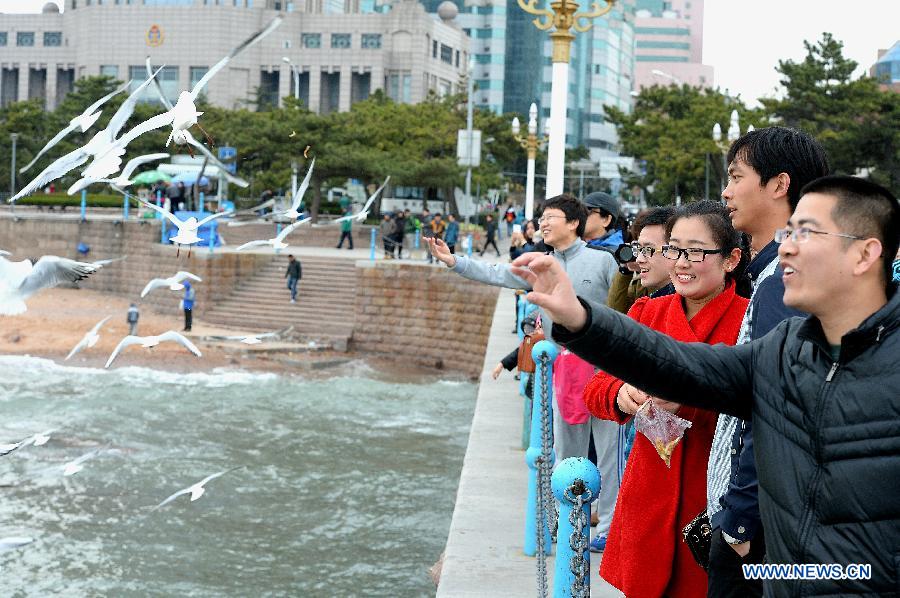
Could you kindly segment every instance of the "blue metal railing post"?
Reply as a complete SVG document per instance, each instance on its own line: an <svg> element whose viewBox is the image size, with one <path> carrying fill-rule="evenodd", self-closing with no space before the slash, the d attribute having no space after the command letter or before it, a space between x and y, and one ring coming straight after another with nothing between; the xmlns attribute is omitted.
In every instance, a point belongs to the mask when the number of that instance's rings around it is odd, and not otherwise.
<svg viewBox="0 0 900 598"><path fill-rule="evenodd" d="M536 366L534 382L534 395L530 441L525 457L529 468L529 480L525 522L524 555L535 556L537 552L538 533L536 524L538 494L541 490L538 484L538 462L542 456L543 417L547 423L551 449L550 454L550 466L553 461L552 442L553 418L551 406L553 398L552 381L552 365L558 353L557 347L550 341L542 341L533 346L532 353ZM544 550L547 555L551 553L551 540L549 526L545 515L543 519ZM547 397L543 396L544 390L542 382L544 374L544 364L541 360L542 354L546 354L549 359L547 363ZM547 508L554 508L551 504ZM542 407L545 411L542 415Z"/></svg>
<svg viewBox="0 0 900 598"><path fill-rule="evenodd" d="M123 199L123 220L127 220L129 216L130 200L128 194L124 194Z"/></svg>
<svg viewBox="0 0 900 598"><path fill-rule="evenodd" d="M81 220L82 222L86 221L86 197L87 193L86 189L82 189L81 194L81 202L80 206L81 216Z"/></svg>
<svg viewBox="0 0 900 598"><path fill-rule="evenodd" d="M569 597L573 595L590 595L590 558L589 543L591 502L596 499L601 487L601 477L596 465L583 457L570 457L558 464L551 478L551 484L554 495L560 503L557 550L555 561L553 583L553 597L558 598ZM582 505L583 516L580 518L581 530L576 530L571 519L578 523L577 513L572 516L579 496L583 498ZM581 555L578 554L578 545L573 549L573 530L581 539ZM573 587L576 583L588 591L576 594ZM580 579L576 580L577 571Z"/></svg>
<svg viewBox="0 0 900 598"><path fill-rule="evenodd" d="M276 225L276 237L279 235L282 229L282 225L278 222ZM276 247L273 252L277 255L280 254L280 249Z"/></svg>
<svg viewBox="0 0 900 598"><path fill-rule="evenodd" d="M217 234L217 221L213 221L209 223L209 234L208 245L209 253L211 256L214 252L215 238Z"/></svg>
<svg viewBox="0 0 900 598"><path fill-rule="evenodd" d="M370 243L370 261L375 261L376 234L375 227L371 228Z"/></svg>
<svg viewBox="0 0 900 598"><path fill-rule="evenodd" d="M471 256L473 252L473 236L470 232L467 236L467 242L466 253L468 257L472 257Z"/></svg>

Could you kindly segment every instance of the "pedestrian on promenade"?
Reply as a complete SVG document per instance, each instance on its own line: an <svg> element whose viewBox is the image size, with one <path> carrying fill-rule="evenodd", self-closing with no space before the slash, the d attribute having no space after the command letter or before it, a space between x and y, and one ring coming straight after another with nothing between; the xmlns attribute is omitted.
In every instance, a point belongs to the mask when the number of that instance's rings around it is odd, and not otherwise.
<svg viewBox="0 0 900 598"><path fill-rule="evenodd" d="M516 218L516 213L515 209L511 203L509 203L504 213L504 219L506 223L507 232L507 236L511 237Z"/></svg>
<svg viewBox="0 0 900 598"><path fill-rule="evenodd" d="M184 295L181 304L184 314L184 331L191 331L192 325L192 315L195 302L196 293L190 281L186 280L183 282L184 286Z"/></svg>
<svg viewBox="0 0 900 598"><path fill-rule="evenodd" d="M486 237L485 242L480 253L482 257L490 244L492 245L497 254L497 258L501 255L496 243L495 239L498 229L496 222L491 214L487 214L485 218L485 231Z"/></svg>
<svg viewBox="0 0 900 598"><path fill-rule="evenodd" d="M446 225L440 213L436 213L431 222L431 239L442 239L446 228ZM433 263L433 256L431 252L428 252L428 262L429 264Z"/></svg>
<svg viewBox="0 0 900 598"><path fill-rule="evenodd" d="M459 232L460 230L459 225L454 214L449 213L447 217L448 219L444 239L451 253L455 253L455 249L459 238Z"/></svg>
<svg viewBox="0 0 900 598"><path fill-rule="evenodd" d="M135 303L131 303L129 308L127 314L126 320L129 325L129 335L136 335L137 330L137 326L139 318L139 310Z"/></svg>
<svg viewBox="0 0 900 598"><path fill-rule="evenodd" d="M301 262L292 255L288 255L288 263L284 277L287 278L287 288L289 289L291 296L290 303L296 303L297 288L299 280L302 278L302 269Z"/></svg>
<svg viewBox="0 0 900 598"><path fill-rule="evenodd" d="M900 204L887 189L865 180L846 176L826 176L806 185L790 220L775 236L785 289L783 303L810 315L785 320L764 337L735 347L680 342L637 323L593 301L578 297L561 265L551 257L529 254L516 261L514 272L527 280L535 290L527 297L553 319L552 337L601 369L649 394L671 402L730 414L753 421L760 511L766 535L766 564L832 565L830 575L795 575L775 569L763 582L766 597L896 595L900 504L883 493L900 483L900 447L896 442L896 391L900 383L900 294L889 273L900 240ZM641 397L618 407L627 415L637 410ZM849 569L849 564L871 565L871 575Z"/></svg>
<svg viewBox="0 0 900 598"><path fill-rule="evenodd" d="M405 209L404 212L404 245L409 248L409 252L411 259L413 256L413 250L416 246L415 240L416 236L416 232L420 227L420 223L417 217L413 215L409 209Z"/></svg>
<svg viewBox="0 0 900 598"><path fill-rule="evenodd" d="M339 242L337 246L338 249L342 248L345 238L348 242L348 249L353 250L352 227L352 219L348 219L341 221L341 234ZM352 209L349 205L342 213L343 218L353 215Z"/></svg>
<svg viewBox="0 0 900 598"><path fill-rule="evenodd" d="M554 364L554 388L566 387L570 392L556 393L553 405L554 449L557 463L566 458L576 456L587 457L592 436L599 462L598 466L604 483L598 499L598 534L607 535L617 496L624 439L617 424L596 419L591 416L582 399L584 383L578 388L574 370L577 358L573 355ZM598 302L605 303L609 287L617 268L615 260L608 252L588 250L582 238L587 214L584 205L574 197L564 194L546 200L540 220L542 238L553 250L551 258L564 265L565 270L570 273L577 292L593 297ZM436 240L431 243L436 258L465 278L507 288L531 290L530 283L519 275L513 273L509 264L489 264L461 255L452 255L444 242ZM544 311L541 318L547 340L553 340L550 330L550 319ZM583 378L585 384L593 373L593 369ZM583 368L579 368L578 374L582 374Z"/></svg>
<svg viewBox="0 0 900 598"><path fill-rule="evenodd" d="M426 254L425 259L428 263L433 263L433 257L430 250L430 245L424 240L433 236L433 232L431 224L433 218L430 213L430 212L426 206L423 210L419 219L420 221L420 232L422 239L422 243Z"/></svg>
<svg viewBox="0 0 900 598"><path fill-rule="evenodd" d="M391 214L386 212L383 216L382 222L380 224L380 233L382 238L384 255L384 259L393 259L394 245L395 223L391 217Z"/></svg>
<svg viewBox="0 0 900 598"><path fill-rule="evenodd" d="M406 233L407 217L408 212L398 210L395 216L394 221L395 226L393 238L394 240L397 252L397 258L402 260L402 255L404 243L404 238Z"/></svg>
<svg viewBox="0 0 900 598"><path fill-rule="evenodd" d="M671 456L669 467L660 457L652 442L642 434L637 435L627 464L608 538L595 538L590 550L604 553L600 576L628 596L666 596L670 598L689 598L706 594L707 577L680 536L682 530L706 505L706 467L717 418L713 412L652 399L659 406L692 423ZM735 344L748 300L737 295L735 281L742 277L749 259L749 242L732 227L727 210L717 201L700 201L681 207L665 226L666 244L646 251L671 262L671 267L659 269L669 272L677 293L657 298L641 297L627 313L630 318L679 340L691 342ZM618 408L618 401L641 396L641 391L600 370L585 387L583 397L593 416L623 425L633 418ZM653 546L653 559L644 559L648 546ZM653 367L649 362L645 375L652 375Z"/></svg>
<svg viewBox="0 0 900 598"><path fill-rule="evenodd" d="M729 210L735 228L751 236L752 249L755 255L747 270L752 288L750 305L742 323L738 345L760 338L785 319L804 314L785 305L782 272L777 266L778 245L774 240L777 229L783 227L791 216L800 198L800 190L811 181L828 174L828 160L821 145L806 133L782 127L768 127L745 134L732 145L727 155L729 182L722 195ZM722 413L718 419L707 471L707 515L713 531L711 539L708 594L710 598L762 597L762 581L743 576L742 565L763 563L765 554L765 532L761 524L758 497L758 484L751 422Z"/></svg>
<svg viewBox="0 0 900 598"><path fill-rule="evenodd" d="M622 232L618 227L620 216L620 204L615 198L604 192L594 192L584 197L584 202L588 210L588 220L586 226L585 239L589 247L596 249L600 248L610 251L615 251L624 240Z"/></svg>

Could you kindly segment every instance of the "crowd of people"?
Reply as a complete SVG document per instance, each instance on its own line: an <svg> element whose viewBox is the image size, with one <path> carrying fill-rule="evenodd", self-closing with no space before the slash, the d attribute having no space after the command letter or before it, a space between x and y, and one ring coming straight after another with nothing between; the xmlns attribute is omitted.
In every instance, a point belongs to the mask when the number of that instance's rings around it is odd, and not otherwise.
<svg viewBox="0 0 900 598"><path fill-rule="evenodd" d="M589 547L603 554L600 575L628 597L896 595L900 576L899 502L889 499L889 489L900 480L900 427L896 396L900 381L900 295L897 290L900 206L890 191L864 179L831 174L823 147L805 132L772 126L746 134L733 143L727 156L729 180L721 199L646 209L628 226L614 197L595 192L580 200L563 194L539 205L537 218L515 230L509 225L511 263L489 264L455 252L439 233L426 238L429 254L466 279L528 291L527 300L539 308L528 324L527 344L544 337L561 346L553 369L555 462L574 456L594 456L603 484L595 506L596 530ZM871 565L871 576L836 574L754 580L743 566L761 564ZM664 461L660 447L630 425L651 409L676 416L690 425ZM494 368L493 374L522 365L520 349Z"/></svg>

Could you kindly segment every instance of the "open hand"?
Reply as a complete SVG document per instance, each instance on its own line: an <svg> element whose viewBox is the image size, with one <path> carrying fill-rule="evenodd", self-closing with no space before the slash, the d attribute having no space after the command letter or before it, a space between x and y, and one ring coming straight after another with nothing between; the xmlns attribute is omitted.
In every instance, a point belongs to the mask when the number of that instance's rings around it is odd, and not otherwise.
<svg viewBox="0 0 900 598"><path fill-rule="evenodd" d="M449 267L454 267L456 263L456 258L450 251L448 246L442 239L433 237L423 237L422 240L427 244L432 255Z"/></svg>
<svg viewBox="0 0 900 598"><path fill-rule="evenodd" d="M563 268L554 257L531 251L513 261L511 271L529 283L532 289L526 296L527 300L541 307L554 322L573 332L582 329L587 321L587 312L578 300L571 282Z"/></svg>
<svg viewBox="0 0 900 598"><path fill-rule="evenodd" d="M502 363L498 363L493 369L491 372L491 375L494 380L496 380L502 372L503 368L503 364Z"/></svg>

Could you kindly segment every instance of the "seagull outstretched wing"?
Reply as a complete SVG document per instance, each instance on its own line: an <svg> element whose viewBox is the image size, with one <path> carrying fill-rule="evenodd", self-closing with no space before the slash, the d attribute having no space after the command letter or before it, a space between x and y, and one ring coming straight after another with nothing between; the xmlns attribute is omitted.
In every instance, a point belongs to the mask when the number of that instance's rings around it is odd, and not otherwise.
<svg viewBox="0 0 900 598"><path fill-rule="evenodd" d="M142 204L160 213L175 225L179 229L183 227L185 223L177 218L170 212L166 210L161 207L149 202L139 198L134 198Z"/></svg>
<svg viewBox="0 0 900 598"><path fill-rule="evenodd" d="M20 293L23 300L41 289L54 287L63 282L76 282L82 280L97 271L100 267L93 264L75 261L70 259L47 255L40 258L20 287Z"/></svg>
<svg viewBox="0 0 900 598"><path fill-rule="evenodd" d="M196 346L188 339L179 333L171 330L158 336L160 342L165 341L173 341L182 345L198 357L202 357L202 354Z"/></svg>
<svg viewBox="0 0 900 598"><path fill-rule="evenodd" d="M297 190L292 199L290 210L295 212L299 211L302 200L309 186L311 177L315 164L315 158L310 162L310 166L300 186Z"/></svg>
<svg viewBox="0 0 900 598"><path fill-rule="evenodd" d="M91 339L95 337L99 331L99 330L112 316L107 316L99 322L87 333L84 336L65 358L64 361L69 360L74 355L91 344Z"/></svg>
<svg viewBox="0 0 900 598"><path fill-rule="evenodd" d="M286 227L275 237L278 242L283 242L286 237L291 233L298 227L303 224L311 221L311 217L307 217L292 224Z"/></svg>
<svg viewBox="0 0 900 598"><path fill-rule="evenodd" d="M192 502L198 499L204 494L205 490L204 486L209 482L230 472L242 467L238 466L209 475L202 480L188 487L182 489L174 493L153 508L151 511L154 511L172 502L180 496L190 493Z"/></svg>
<svg viewBox="0 0 900 598"><path fill-rule="evenodd" d="M104 367L109 368L112 363L123 349L130 345L139 344L143 344L144 337L141 337L133 335L127 335L120 341L111 354Z"/></svg>
<svg viewBox="0 0 900 598"><path fill-rule="evenodd" d="M242 251L249 248L254 247L269 246L273 246L270 242L266 240L255 240L243 244L237 247L235 251Z"/></svg>
<svg viewBox="0 0 900 598"><path fill-rule="evenodd" d="M225 216L229 216L233 215L233 210L228 212L218 212L204 218L200 220L197 224L197 228L201 227L205 224L217 218Z"/></svg>

